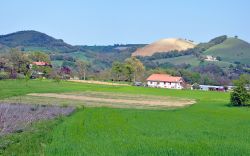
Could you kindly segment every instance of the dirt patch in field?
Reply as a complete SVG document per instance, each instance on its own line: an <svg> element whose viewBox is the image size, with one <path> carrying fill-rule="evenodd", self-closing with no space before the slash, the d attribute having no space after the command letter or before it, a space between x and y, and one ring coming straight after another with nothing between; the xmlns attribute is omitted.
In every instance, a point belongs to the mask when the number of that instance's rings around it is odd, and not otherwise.
<svg viewBox="0 0 250 156"><path fill-rule="evenodd" d="M106 82L98 81L84 80L69 80L67 81L74 82L82 83L97 84L107 85L120 86L130 86L127 84L122 84L116 83Z"/></svg>
<svg viewBox="0 0 250 156"><path fill-rule="evenodd" d="M83 92L81 93L67 93L61 94L51 93L37 94L39 93L28 94L28 96L35 97L45 98L56 99L66 100L70 101L69 104L73 102L74 101L80 103L78 104L83 103L83 105L89 106L91 107L106 106L120 108L165 108L178 107L182 107L194 104L195 100L178 98L168 97L155 96L137 95L123 94L115 93L91 92Z"/></svg>

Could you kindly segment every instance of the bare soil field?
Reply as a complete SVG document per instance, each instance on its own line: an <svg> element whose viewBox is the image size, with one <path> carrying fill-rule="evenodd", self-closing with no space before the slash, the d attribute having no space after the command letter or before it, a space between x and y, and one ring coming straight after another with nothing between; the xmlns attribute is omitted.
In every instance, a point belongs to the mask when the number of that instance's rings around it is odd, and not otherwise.
<svg viewBox="0 0 250 156"><path fill-rule="evenodd" d="M0 103L0 136L15 132L20 132L22 131L28 126L32 123L39 120L44 120L51 119L55 118L59 116L63 116L71 114L74 110L74 107L60 107L56 106L36 105L15 104L12 104Z"/></svg>
<svg viewBox="0 0 250 156"><path fill-rule="evenodd" d="M100 92L74 92L72 93L63 93L59 94L55 93L43 93L41 94L35 93L20 97L14 97L7 99L1 101L7 103L12 103L19 102L17 103L37 104L54 105L77 106L81 106L83 105L87 107L106 107L121 108L156 109L164 109L188 106L194 104L196 100L170 97L156 96L136 95L128 94Z"/></svg>

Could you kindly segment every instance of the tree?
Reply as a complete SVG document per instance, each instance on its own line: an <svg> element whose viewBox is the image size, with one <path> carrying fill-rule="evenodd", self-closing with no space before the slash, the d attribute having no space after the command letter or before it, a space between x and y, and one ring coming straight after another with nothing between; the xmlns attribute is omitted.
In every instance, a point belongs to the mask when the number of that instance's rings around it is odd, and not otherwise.
<svg viewBox="0 0 250 156"><path fill-rule="evenodd" d="M88 70L89 66L90 68L90 63L85 61L79 60L76 61L76 62L78 74L79 74L79 78L82 79L82 77L85 81L86 79L86 74Z"/></svg>
<svg viewBox="0 0 250 156"><path fill-rule="evenodd" d="M239 80L234 81L234 83L236 86L233 90L232 94L231 92L231 96L230 100L232 105L235 106L243 106L247 105L250 99L250 95L247 91L246 86L248 83L249 85L250 79L247 78L249 77L245 75L241 75L243 76L240 76Z"/></svg>
<svg viewBox="0 0 250 156"><path fill-rule="evenodd" d="M194 83L198 83L201 78L200 74L197 72L193 72L183 69L182 69L178 72L180 72L180 76L184 78L186 82L193 84Z"/></svg>
<svg viewBox="0 0 250 156"><path fill-rule="evenodd" d="M132 58L129 58L125 60L125 63L127 66L131 66L132 68L131 72L132 70L133 72L133 80L134 82L138 80L136 79L143 74L145 70L145 68L143 64L140 60L135 57L130 57Z"/></svg>
<svg viewBox="0 0 250 156"><path fill-rule="evenodd" d="M28 87L28 80L29 82L31 75L29 71L25 76L26 87L27 85Z"/></svg>
<svg viewBox="0 0 250 156"><path fill-rule="evenodd" d="M195 90L199 90L200 89L200 85L198 83L194 83L192 86L193 89Z"/></svg>
<svg viewBox="0 0 250 156"><path fill-rule="evenodd" d="M39 52L34 52L30 54L29 57L32 61L37 62L46 62L50 63L51 62L50 59L49 55L45 53Z"/></svg>
<svg viewBox="0 0 250 156"><path fill-rule="evenodd" d="M130 64L124 64L123 73L127 80L127 81L131 82L133 77L133 75L135 71L134 72L134 67Z"/></svg>
<svg viewBox="0 0 250 156"><path fill-rule="evenodd" d="M13 70L19 73L23 73L25 76L29 71L30 59L29 59L27 54L25 54L22 52L21 52L17 49L11 49L10 53L9 54L9 60L12 62L13 66Z"/></svg>
<svg viewBox="0 0 250 156"><path fill-rule="evenodd" d="M124 69L124 65L122 63L115 61L117 62L113 62L111 72L114 76L115 74L115 80L116 80L120 81L121 79L121 77L123 73Z"/></svg>
<svg viewBox="0 0 250 156"><path fill-rule="evenodd" d="M69 67L62 67L60 70L59 75L61 75L63 79L69 79L72 71Z"/></svg>

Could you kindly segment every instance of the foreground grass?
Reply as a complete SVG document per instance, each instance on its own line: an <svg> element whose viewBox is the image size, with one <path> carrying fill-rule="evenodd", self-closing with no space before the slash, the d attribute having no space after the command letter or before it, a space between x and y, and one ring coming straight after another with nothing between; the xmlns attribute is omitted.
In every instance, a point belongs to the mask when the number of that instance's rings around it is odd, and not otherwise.
<svg viewBox="0 0 250 156"><path fill-rule="evenodd" d="M87 108L78 111L73 115L58 123L58 121L51 125L52 128L48 131L44 128L40 128L40 131L35 131L29 134L30 137L21 137L20 142L6 149L4 154L9 155L19 155L22 153L28 153L36 155L38 153L46 155L250 155L250 131L249 108L236 108L227 106L229 99L229 94L213 92L187 91L168 90L160 89L133 87L125 87L103 86L91 84L82 84L67 82L63 82L59 84L48 81L29 81L27 88L25 83L20 81L0 81L0 98L5 98L13 96L24 95L28 93L91 91L114 92L136 94L182 97L196 99L198 103L190 107L174 110L143 110L123 109L101 108ZM32 150L29 147L31 142L33 146Z"/></svg>
<svg viewBox="0 0 250 156"><path fill-rule="evenodd" d="M44 147L47 143L51 142L51 135L47 134L51 133L54 127L63 121L62 119L56 119L58 120L43 121L36 123L30 127L25 130L25 131L21 133L17 133L10 135L0 137L0 155L4 155L8 156L13 155L21 155L25 156L34 155L40 155L44 154Z"/></svg>

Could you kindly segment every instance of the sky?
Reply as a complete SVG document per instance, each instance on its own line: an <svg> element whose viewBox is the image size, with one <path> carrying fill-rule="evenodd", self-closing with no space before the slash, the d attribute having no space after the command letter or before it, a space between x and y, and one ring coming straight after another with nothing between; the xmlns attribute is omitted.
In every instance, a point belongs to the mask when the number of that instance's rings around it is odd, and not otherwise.
<svg viewBox="0 0 250 156"><path fill-rule="evenodd" d="M220 35L238 36L242 39L250 42L250 22L249 18L250 12L250 0L0 0L0 35L6 34L22 30L34 30L42 32L73 45L100 45L123 44L132 44L149 43L164 38L181 38L193 40L198 43L207 41Z"/></svg>

